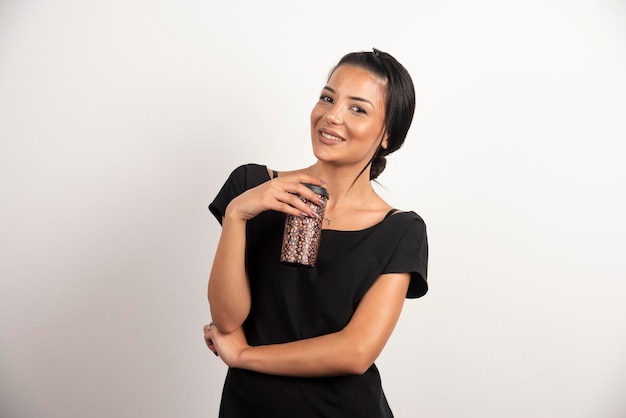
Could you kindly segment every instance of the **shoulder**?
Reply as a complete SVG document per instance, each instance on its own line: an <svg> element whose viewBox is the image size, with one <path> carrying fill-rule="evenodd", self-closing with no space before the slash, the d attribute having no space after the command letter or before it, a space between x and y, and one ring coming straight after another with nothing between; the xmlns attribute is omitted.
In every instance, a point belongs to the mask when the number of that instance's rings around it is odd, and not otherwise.
<svg viewBox="0 0 626 418"><path fill-rule="evenodd" d="M220 222L227 206L232 199L249 189L257 186L270 179L266 166L254 163L247 163L239 166L232 170L230 174L213 201L209 206L210 210Z"/></svg>
<svg viewBox="0 0 626 418"><path fill-rule="evenodd" d="M393 209L390 211L389 218L393 219L395 224L398 224L404 226L412 225L425 228L426 225L424 219L418 214L415 211L411 210L406 211L397 209Z"/></svg>
<svg viewBox="0 0 626 418"><path fill-rule="evenodd" d="M386 222L386 233L396 237L401 241L408 239L422 241L427 239L427 228L424 219L413 210L405 211L394 209L390 214Z"/></svg>
<svg viewBox="0 0 626 418"><path fill-rule="evenodd" d="M247 163L238 166L232 171L231 176L245 177L252 176L261 176L268 173L266 165L255 163Z"/></svg>
<svg viewBox="0 0 626 418"><path fill-rule="evenodd" d="M267 166L255 163L247 163L237 166L230 174L227 183L233 183L241 185L244 188L250 188L269 180L269 176Z"/></svg>

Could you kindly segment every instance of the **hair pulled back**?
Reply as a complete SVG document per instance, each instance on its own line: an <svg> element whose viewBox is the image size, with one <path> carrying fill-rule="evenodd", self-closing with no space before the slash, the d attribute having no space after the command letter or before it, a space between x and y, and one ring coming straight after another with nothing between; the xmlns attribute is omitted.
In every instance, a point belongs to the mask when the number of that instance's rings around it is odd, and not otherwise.
<svg viewBox="0 0 626 418"><path fill-rule="evenodd" d="M329 78L337 68L343 65L353 65L371 73L385 82L386 86L385 101L385 114L383 138L387 135L387 148L382 148L382 140L372 158L359 174L359 177L371 163L370 180L376 179L386 167L386 156L398 150L403 144L413 119L415 107L415 89L410 75L403 65L398 62L394 57L387 53L374 48L372 52L355 52L346 54L330 72Z"/></svg>

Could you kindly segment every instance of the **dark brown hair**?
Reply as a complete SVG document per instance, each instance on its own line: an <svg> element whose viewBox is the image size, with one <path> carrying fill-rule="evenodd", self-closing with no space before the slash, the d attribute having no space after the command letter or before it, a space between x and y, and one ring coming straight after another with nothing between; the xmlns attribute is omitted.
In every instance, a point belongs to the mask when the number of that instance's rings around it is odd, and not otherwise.
<svg viewBox="0 0 626 418"><path fill-rule="evenodd" d="M362 169L357 178L371 165L370 180L376 179L386 167L386 156L398 150L404 142L413 118L415 107L415 91L411 76L402 64L389 54L374 48L372 52L355 52L347 54L341 58L337 65L330 71L329 78L340 65L352 65L363 69L375 75L386 83L384 132L379 145L376 151L366 166ZM388 148L382 148L382 139L387 135Z"/></svg>

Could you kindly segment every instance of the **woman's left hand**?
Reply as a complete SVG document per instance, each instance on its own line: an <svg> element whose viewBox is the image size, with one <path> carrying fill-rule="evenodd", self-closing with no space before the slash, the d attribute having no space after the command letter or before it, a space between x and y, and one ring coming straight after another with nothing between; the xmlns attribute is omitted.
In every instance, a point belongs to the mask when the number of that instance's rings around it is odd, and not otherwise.
<svg viewBox="0 0 626 418"><path fill-rule="evenodd" d="M229 334L223 333L212 323L204 327L204 339L209 349L215 354L221 357L223 362L230 367L237 367L237 361L243 351L249 348L245 335L241 327Z"/></svg>

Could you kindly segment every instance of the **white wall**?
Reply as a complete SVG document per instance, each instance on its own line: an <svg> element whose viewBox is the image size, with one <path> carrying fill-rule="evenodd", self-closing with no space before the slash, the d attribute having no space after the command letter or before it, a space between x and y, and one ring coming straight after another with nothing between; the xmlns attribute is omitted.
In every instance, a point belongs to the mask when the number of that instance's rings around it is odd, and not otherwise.
<svg viewBox="0 0 626 418"><path fill-rule="evenodd" d="M222 2L183 0L36 1L2 0L0 14L0 413L3 418L130 417L215 417L225 368L204 346L201 327L209 320L204 288L220 228L205 209L232 168L244 162L266 163L280 170L311 164L307 118L329 68L346 52L376 47L394 54L412 72L418 93L417 115L405 147L390 158L382 192L394 206L418 211L428 223L431 249L429 295L407 302L398 328L379 362L386 391L397 417L474 418L620 418L626 416L626 310L624 142L626 138L626 4L622 1L414 1Z"/></svg>

